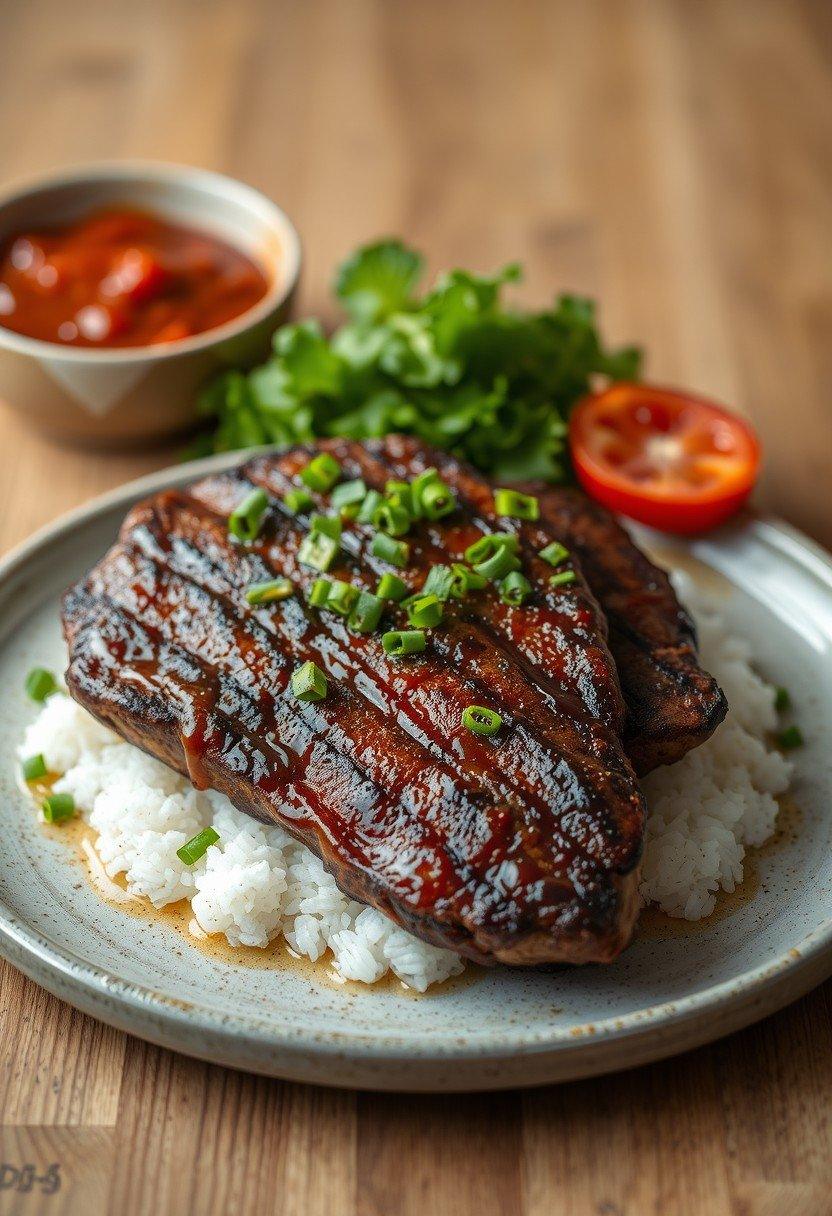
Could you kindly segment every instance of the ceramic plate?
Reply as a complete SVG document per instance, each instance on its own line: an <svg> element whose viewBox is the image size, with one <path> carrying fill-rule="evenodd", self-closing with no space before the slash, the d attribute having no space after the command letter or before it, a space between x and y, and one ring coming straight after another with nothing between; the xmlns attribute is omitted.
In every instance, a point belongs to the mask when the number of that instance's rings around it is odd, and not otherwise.
<svg viewBox="0 0 832 1216"><path fill-rule="evenodd" d="M757 860L753 895L732 902L719 917L687 931L651 928L614 965L541 972L496 969L417 1000L396 986L338 988L321 973L280 966L251 968L193 946L164 919L151 920L101 901L56 830L47 835L16 784L14 749L34 709L23 693L24 675L34 663L62 669L64 657L58 619L60 591L94 562L111 542L127 507L141 496L233 463L226 456L167 471L131 484L52 525L6 558L0 568L0 948L13 964L57 996L110 1024L159 1044L223 1064L296 1080L379 1089L460 1090L546 1083L628 1067L693 1047L759 1019L799 996L832 972L832 770L826 753L832 732L832 559L783 523L749 519L706 540L670 548L662 537L639 535L666 559L694 566L705 579L726 579L723 609L733 628L749 637L767 678L799 692L800 717L808 742L798 754L793 796L800 810L798 828Z"/></svg>

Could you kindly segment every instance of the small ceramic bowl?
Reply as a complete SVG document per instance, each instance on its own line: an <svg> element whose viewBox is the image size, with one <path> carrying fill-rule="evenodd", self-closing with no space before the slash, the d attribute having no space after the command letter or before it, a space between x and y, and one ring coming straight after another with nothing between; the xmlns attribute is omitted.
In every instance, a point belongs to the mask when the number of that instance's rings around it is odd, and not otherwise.
<svg viewBox="0 0 832 1216"><path fill-rule="evenodd" d="M290 314L301 265L300 240L286 214L258 191L225 176L189 167L152 163L130 162L90 166L51 176L0 195L0 241L15 231L78 218L93 210L111 205L131 205L219 236L242 250L264 270L272 286L256 305L232 321L193 337L156 346L101 349L65 346L26 337L0 326L0 398L51 437L101 447L129 446L185 432L195 422L197 389L211 374L224 366L247 366L263 358L268 352L271 334Z"/></svg>

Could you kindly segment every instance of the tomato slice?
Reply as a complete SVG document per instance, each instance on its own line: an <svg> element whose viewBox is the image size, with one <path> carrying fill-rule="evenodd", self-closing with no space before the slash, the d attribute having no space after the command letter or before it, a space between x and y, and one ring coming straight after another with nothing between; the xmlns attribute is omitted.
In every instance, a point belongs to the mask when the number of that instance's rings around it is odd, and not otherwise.
<svg viewBox="0 0 832 1216"><path fill-rule="evenodd" d="M738 511L753 490L760 467L760 444L748 423L712 402L682 392L646 385L620 383L580 401L571 415L569 433L572 458L578 480L588 494L612 510L659 529L682 534L700 532L716 526Z"/></svg>

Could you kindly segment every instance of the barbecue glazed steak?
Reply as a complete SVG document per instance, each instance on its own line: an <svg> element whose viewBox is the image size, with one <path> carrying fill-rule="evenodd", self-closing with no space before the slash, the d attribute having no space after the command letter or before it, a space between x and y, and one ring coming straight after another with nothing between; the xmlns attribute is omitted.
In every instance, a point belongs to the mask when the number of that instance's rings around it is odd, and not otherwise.
<svg viewBox="0 0 832 1216"><path fill-rule="evenodd" d="M551 568L537 554L556 537L546 525L496 519L489 483L446 455L426 450L414 440L390 437L365 445L342 440L262 457L178 491L162 492L131 510L116 545L64 599L64 627L71 657L67 677L72 696L121 735L263 821L279 823L320 855L345 893L381 909L418 936L484 963L608 962L628 943L637 912L637 868L642 846L644 807L637 781L619 740L625 709L598 605L580 575L571 586L549 587ZM429 632L426 652L410 659L387 658L378 633L355 634L338 614L309 607L305 595L317 574L297 561L309 517L289 514L282 499L312 455L323 448L338 458L344 479L360 478L381 491L389 478L408 480L433 465L458 496L459 508L437 523L418 521L409 535L411 561L399 573L414 590L421 587L429 566L456 558L484 532L516 530L526 571L537 592L520 608L507 607L491 588L447 603L444 623ZM388 566L370 553L371 527L348 523L330 577L372 589ZM256 542L246 546L228 537L227 516L255 486L266 490L271 501ZM329 693L315 704L296 700L289 687L291 672L310 659L328 674ZM243 598L247 585L280 575L293 579L298 594L254 609ZM500 710L500 732L487 739L460 726L461 710L474 703ZM403 611L387 612L383 628L403 628ZM316 494L316 511L326 510L329 496Z"/></svg>
<svg viewBox="0 0 832 1216"><path fill-rule="evenodd" d="M633 542L611 514L577 489L566 489L537 484L527 488L539 498L541 516L579 558L585 577L601 605L609 626L609 642L617 667L628 710L623 742L637 773L645 774L660 765L673 763L707 739L723 719L729 706L717 682L699 666L694 625L678 600L665 572L655 566Z"/></svg>

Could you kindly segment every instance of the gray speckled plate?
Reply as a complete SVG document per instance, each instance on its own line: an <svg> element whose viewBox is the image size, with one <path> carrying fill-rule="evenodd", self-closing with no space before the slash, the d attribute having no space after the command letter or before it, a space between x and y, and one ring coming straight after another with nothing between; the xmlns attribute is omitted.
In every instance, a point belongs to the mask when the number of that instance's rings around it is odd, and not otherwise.
<svg viewBox="0 0 832 1216"><path fill-rule="evenodd" d="M152 1041L202 1058L263 1073L325 1084L384 1089L460 1090L546 1083L632 1066L695 1046L761 1018L802 994L832 972L832 774L827 745L832 733L832 559L784 524L749 519L705 541L675 547L681 561L698 560L730 581L723 608L734 625L749 636L769 678L796 691L808 745L798 753L794 795L801 810L799 830L759 858L756 892L710 924L685 933L653 931L643 936L613 965L542 973L499 970L417 1001L393 987L342 990L294 969L251 969L191 947L165 920L144 919L102 902L69 858L66 844L39 828L31 806L16 787L14 749L33 710L22 690L25 673L35 662L61 669L64 659L58 620L59 592L104 552L129 504L146 494L233 462L224 456L140 480L62 519L0 563L0 952L45 988L95 1017Z"/></svg>

